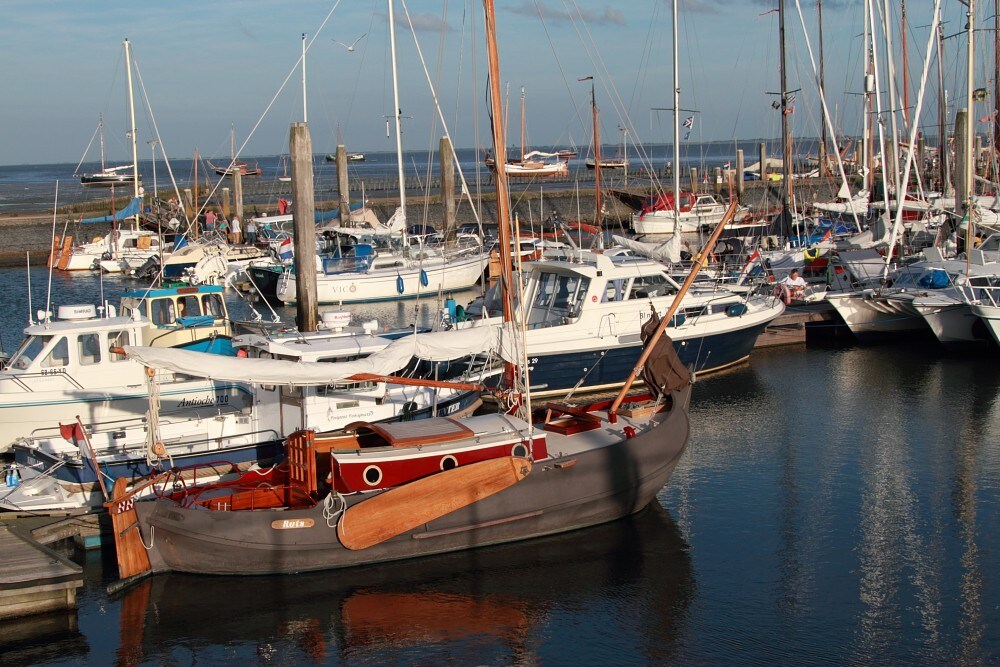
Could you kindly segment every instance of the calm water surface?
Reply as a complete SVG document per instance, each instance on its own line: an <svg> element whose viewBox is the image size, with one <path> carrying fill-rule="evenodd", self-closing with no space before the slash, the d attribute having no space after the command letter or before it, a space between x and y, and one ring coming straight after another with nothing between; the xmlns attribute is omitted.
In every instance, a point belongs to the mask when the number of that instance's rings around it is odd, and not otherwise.
<svg viewBox="0 0 1000 667"><path fill-rule="evenodd" d="M371 568L282 577L224 578L173 575L156 577L120 596L108 597L104 587L116 577L113 550L84 555L86 581L78 614L0 624L0 663L11 664L189 665L194 664L772 664L996 664L1000 657L1000 358L974 359L946 356L925 347L829 348L800 346L754 353L748 365L698 381L691 406L692 436L683 461L652 507L632 519L559 537ZM26 317L23 270L0 271L9 299L3 304L3 341L9 352ZM390 304L357 312L358 317L405 323L432 318L438 305ZM98 280L92 275L58 276L52 294L65 294L62 303L96 301ZM45 296L44 271L33 271L35 309ZM128 284L111 279L104 286L110 295Z"/></svg>

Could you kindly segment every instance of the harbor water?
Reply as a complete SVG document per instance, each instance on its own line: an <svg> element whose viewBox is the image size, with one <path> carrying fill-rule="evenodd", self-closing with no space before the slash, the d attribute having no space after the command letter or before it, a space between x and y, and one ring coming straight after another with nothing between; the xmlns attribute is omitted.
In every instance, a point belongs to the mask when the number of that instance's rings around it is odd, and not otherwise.
<svg viewBox="0 0 1000 667"><path fill-rule="evenodd" d="M0 663L49 665L336 664L577 664L582 665L719 664L997 664L1000 656L1000 359L947 356L929 345L839 346L802 345L754 351L748 364L697 380L692 400L690 445L672 478L647 510L627 520L551 538L367 568L275 577L158 576L115 596L105 590L117 577L113 547L74 556L86 567L77 612L0 624ZM28 316L25 270L0 270L7 292L3 310L3 347L10 353ZM438 306L434 300L355 309L357 320L377 317L386 324L430 323ZM56 275L51 292L63 303L97 302L101 282L88 275ZM47 273L41 267L32 271L32 309L44 308ZM103 283L109 299L131 283L113 278ZM231 300L236 315L248 314L247 305Z"/></svg>

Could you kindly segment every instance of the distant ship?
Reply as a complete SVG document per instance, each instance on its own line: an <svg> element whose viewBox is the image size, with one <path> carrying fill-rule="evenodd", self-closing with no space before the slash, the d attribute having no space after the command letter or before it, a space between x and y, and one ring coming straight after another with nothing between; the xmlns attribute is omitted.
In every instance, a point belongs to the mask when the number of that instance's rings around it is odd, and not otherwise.
<svg viewBox="0 0 1000 667"><path fill-rule="evenodd" d="M366 160L366 157L364 153L356 153L347 153L347 160L350 161L362 162ZM324 157L326 162L336 162L336 154L328 154Z"/></svg>

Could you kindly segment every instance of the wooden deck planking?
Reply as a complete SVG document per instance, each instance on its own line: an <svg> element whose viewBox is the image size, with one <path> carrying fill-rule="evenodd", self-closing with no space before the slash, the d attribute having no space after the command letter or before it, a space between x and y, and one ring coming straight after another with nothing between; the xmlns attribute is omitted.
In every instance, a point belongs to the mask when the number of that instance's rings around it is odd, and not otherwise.
<svg viewBox="0 0 1000 667"><path fill-rule="evenodd" d="M45 547L23 536L4 524L0 524L0 551L4 556L0 563L0 619L11 618L76 607L76 589L82 585L82 568Z"/></svg>

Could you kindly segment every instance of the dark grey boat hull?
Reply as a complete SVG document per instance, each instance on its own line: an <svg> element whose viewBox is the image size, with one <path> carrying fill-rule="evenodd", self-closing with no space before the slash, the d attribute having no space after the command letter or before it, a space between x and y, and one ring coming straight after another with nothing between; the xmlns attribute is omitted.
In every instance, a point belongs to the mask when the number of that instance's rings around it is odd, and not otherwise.
<svg viewBox="0 0 1000 667"><path fill-rule="evenodd" d="M686 447L689 430L687 410L691 386L673 395L673 409L655 416L651 426L630 439L561 456L551 442L552 457L535 463L530 474L512 487L371 548L355 551L344 548L337 539L336 516L330 517L323 504L304 510L231 512L184 508L168 500L135 503L144 543L153 545L149 553L153 572L172 571L214 574L256 574L294 572L356 566L455 551L555 534L607 522L635 513L648 505L670 477ZM348 496L348 504L365 501L363 496ZM304 525L300 528L274 528L275 521L282 526Z"/></svg>

